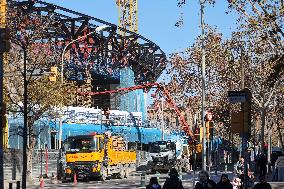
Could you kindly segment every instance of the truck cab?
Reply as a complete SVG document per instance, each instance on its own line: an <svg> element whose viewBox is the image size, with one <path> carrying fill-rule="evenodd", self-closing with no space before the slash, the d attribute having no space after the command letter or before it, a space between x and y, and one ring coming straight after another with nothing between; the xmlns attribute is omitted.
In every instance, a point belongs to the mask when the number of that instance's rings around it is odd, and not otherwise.
<svg viewBox="0 0 284 189"><path fill-rule="evenodd" d="M148 166L151 171L152 172L159 171L166 172L174 165L176 158L175 144L173 142L169 141L158 141L149 144L149 151L151 158L152 159L148 162Z"/></svg>
<svg viewBox="0 0 284 189"><path fill-rule="evenodd" d="M149 144L149 151L151 158L149 159L151 159L148 163L148 169L152 172L160 171L161 172L167 172L173 167L180 171L178 172L184 171L188 171L190 170L190 166L188 156L189 151L188 150L188 145L184 145L179 141L158 141Z"/></svg>

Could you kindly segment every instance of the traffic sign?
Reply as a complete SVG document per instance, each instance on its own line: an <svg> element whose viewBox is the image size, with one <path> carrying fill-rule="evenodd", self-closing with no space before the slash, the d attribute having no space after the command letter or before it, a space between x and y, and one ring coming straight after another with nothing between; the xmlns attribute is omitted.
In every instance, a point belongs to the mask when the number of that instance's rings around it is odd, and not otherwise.
<svg viewBox="0 0 284 189"><path fill-rule="evenodd" d="M228 91L228 98L231 103L246 102L246 95L245 91Z"/></svg>
<svg viewBox="0 0 284 189"><path fill-rule="evenodd" d="M212 121L213 116L212 112L207 112L207 121Z"/></svg>
<svg viewBox="0 0 284 189"><path fill-rule="evenodd" d="M244 116L243 112L232 112L231 115L231 132L234 133L241 133L241 135L244 131Z"/></svg>

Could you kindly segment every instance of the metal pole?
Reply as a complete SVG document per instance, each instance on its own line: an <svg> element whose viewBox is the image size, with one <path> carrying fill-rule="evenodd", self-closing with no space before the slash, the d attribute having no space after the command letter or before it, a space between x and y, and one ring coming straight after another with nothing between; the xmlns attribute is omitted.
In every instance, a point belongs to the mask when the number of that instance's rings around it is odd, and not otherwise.
<svg viewBox="0 0 284 189"><path fill-rule="evenodd" d="M244 89L245 87L245 81L243 80L245 80L244 76L245 74L243 60L243 47L241 44L241 89Z"/></svg>
<svg viewBox="0 0 284 189"><path fill-rule="evenodd" d="M202 70L202 126L203 130L202 149L202 169L205 170L206 170L206 134L205 119L204 121L205 115L205 77L205 50L204 41L205 37L204 26L204 1L200 0L198 1L200 1L201 21L201 26L202 32L201 37L202 43L201 54L202 58L201 62Z"/></svg>
<svg viewBox="0 0 284 189"><path fill-rule="evenodd" d="M19 125L17 128L17 145L18 149L20 149L20 145L19 142L20 144L19 133Z"/></svg>
<svg viewBox="0 0 284 189"><path fill-rule="evenodd" d="M215 153L216 151L215 156L215 167L216 165L215 170L215 175L217 175L218 167L218 157L219 153L218 149L219 143L219 137L217 137L216 148Z"/></svg>
<svg viewBox="0 0 284 189"><path fill-rule="evenodd" d="M162 107L161 105L162 110L162 114L161 118L162 124L162 141L164 141L164 134L165 130L164 132L165 127L164 120L164 99L163 97L161 101L162 103Z"/></svg>
<svg viewBox="0 0 284 189"><path fill-rule="evenodd" d="M247 153L246 147L247 149L246 145L247 147L247 135L245 132L242 137L242 153L244 160L244 184L243 182L244 186L244 189L247 189L248 187L248 182L247 184L248 178L248 166L247 155L246 151Z"/></svg>
<svg viewBox="0 0 284 189"><path fill-rule="evenodd" d="M4 111L3 108L4 108L3 105L4 101L3 100L3 88L4 90L3 83L3 54L4 53L0 52L0 88L0 104L1 104L0 124L1 129L0 130L0 188L4 188L4 172L3 168L4 162L4 154L3 147L4 149L3 143L3 139L4 129L3 125L4 121L3 112Z"/></svg>
<svg viewBox="0 0 284 189"><path fill-rule="evenodd" d="M23 104L24 108L24 119L23 136L23 162L22 179L22 189L26 189L26 183L27 177L26 179L27 165L27 149L28 141L27 143L28 138L27 133L28 125L27 121L28 105L28 82L26 77L27 73L27 51L24 47L24 71L23 75L24 79L24 96L23 94L24 102Z"/></svg>
<svg viewBox="0 0 284 189"><path fill-rule="evenodd" d="M40 144L40 160L41 164L40 173L40 179L42 176L42 162L43 164L42 159L42 144Z"/></svg>

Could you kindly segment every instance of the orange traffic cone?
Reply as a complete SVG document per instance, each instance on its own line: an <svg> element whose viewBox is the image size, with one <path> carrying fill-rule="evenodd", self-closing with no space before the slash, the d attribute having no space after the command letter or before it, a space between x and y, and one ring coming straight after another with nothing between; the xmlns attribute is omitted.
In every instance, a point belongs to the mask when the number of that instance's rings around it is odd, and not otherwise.
<svg viewBox="0 0 284 189"><path fill-rule="evenodd" d="M44 180L42 176L41 175L40 182L40 186L38 187L43 188L44 188Z"/></svg>
<svg viewBox="0 0 284 189"><path fill-rule="evenodd" d="M74 175L74 185L77 185L77 181L76 172Z"/></svg>

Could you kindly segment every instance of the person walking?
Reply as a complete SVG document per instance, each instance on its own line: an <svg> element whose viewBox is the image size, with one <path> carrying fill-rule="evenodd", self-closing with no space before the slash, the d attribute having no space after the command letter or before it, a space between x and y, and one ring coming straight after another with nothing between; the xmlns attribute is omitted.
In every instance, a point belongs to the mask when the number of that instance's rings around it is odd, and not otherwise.
<svg viewBox="0 0 284 189"><path fill-rule="evenodd" d="M216 184L213 180L209 179L209 176L208 172L204 171L200 171L199 174L199 182L197 182L194 189L217 189L217 185Z"/></svg>
<svg viewBox="0 0 284 189"><path fill-rule="evenodd" d="M236 165L235 172L237 176L241 181L241 186L245 185L244 184L244 165L245 167L244 162L244 157L240 157L240 158Z"/></svg>
<svg viewBox="0 0 284 189"><path fill-rule="evenodd" d="M256 184L253 188L254 189L272 189L271 185L270 184L266 182L265 177L266 176L260 176L259 178L260 182Z"/></svg>
<svg viewBox="0 0 284 189"><path fill-rule="evenodd" d="M220 181L217 183L217 187L215 188L220 189L233 189L233 185L231 184L227 174L222 174L221 177Z"/></svg>
<svg viewBox="0 0 284 189"><path fill-rule="evenodd" d="M267 157L264 153L260 153L259 157L258 158L257 163L259 167L259 177L265 177L266 173L266 168L268 161L267 162Z"/></svg>
<svg viewBox="0 0 284 189"><path fill-rule="evenodd" d="M184 189L182 182L179 178L179 175L176 169L175 168L171 168L170 172L169 173L169 178L167 178L164 184L162 189Z"/></svg>
<svg viewBox="0 0 284 189"><path fill-rule="evenodd" d="M157 177L151 177L150 180L149 184L146 186L146 189L161 189L161 185L158 184L158 180Z"/></svg>

